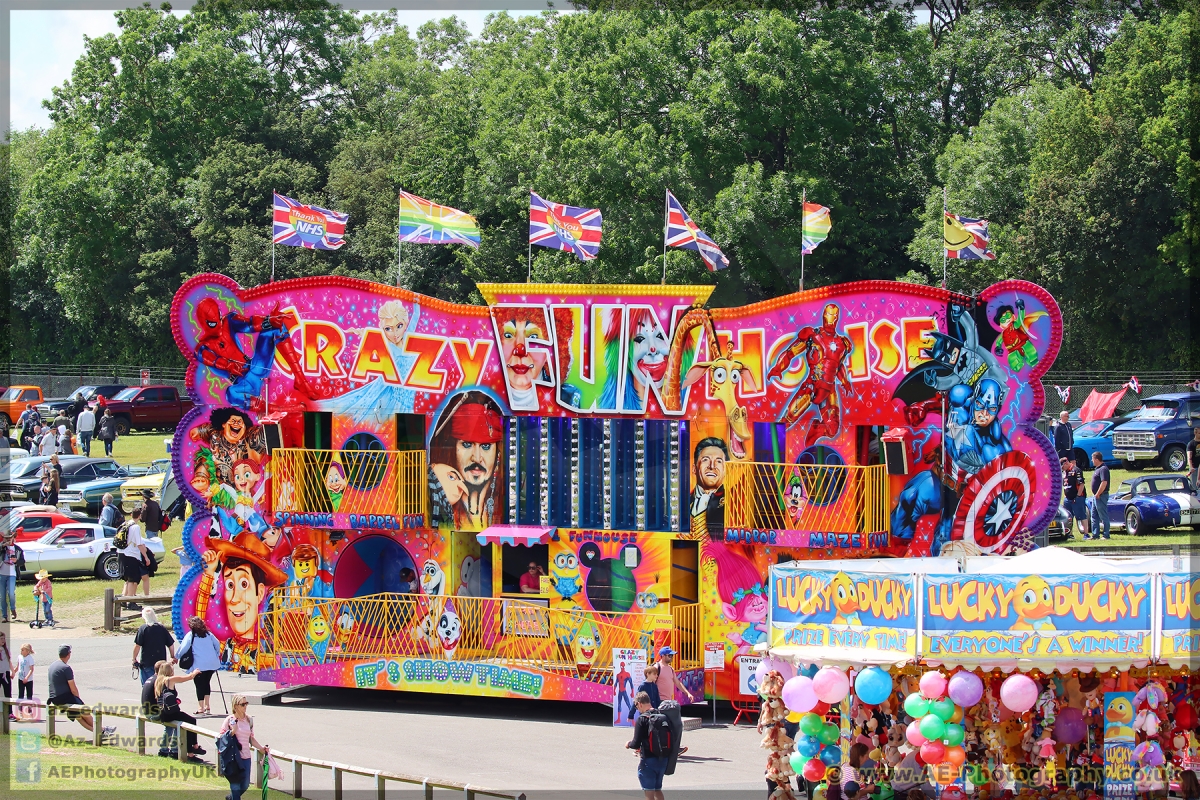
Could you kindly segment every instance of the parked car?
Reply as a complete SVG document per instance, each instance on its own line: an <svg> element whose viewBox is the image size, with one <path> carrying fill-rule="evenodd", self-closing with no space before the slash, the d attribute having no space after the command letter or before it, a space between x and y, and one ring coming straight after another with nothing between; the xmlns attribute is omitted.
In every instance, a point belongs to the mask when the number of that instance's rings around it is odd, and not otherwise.
<svg viewBox="0 0 1200 800"><path fill-rule="evenodd" d="M62 469L60 477L60 497L63 490L75 484L91 481L97 478L114 474L120 467L112 458L91 458L83 456L59 456L59 463ZM41 484L42 466L50 457L38 456L14 461L14 465L20 464L21 474L17 476L15 469L10 471L7 482L0 483L0 495L8 495L7 499L18 500L35 498Z"/></svg>
<svg viewBox="0 0 1200 800"><path fill-rule="evenodd" d="M25 556L26 569L21 573L21 577L30 577L40 569L47 569L53 576L82 575L92 574L101 579L115 580L120 577L119 553L111 546L116 529L95 523L72 522L55 527L35 541L21 546ZM160 536L145 538L145 546L160 565L165 557L165 549Z"/></svg>
<svg viewBox="0 0 1200 800"><path fill-rule="evenodd" d="M1092 452L1100 452L1105 464L1111 467L1121 465L1122 461L1113 455L1113 431L1117 425L1124 421L1122 417L1112 417L1107 419L1095 420L1082 424L1074 430L1074 452L1077 464L1083 470L1093 469Z"/></svg>
<svg viewBox="0 0 1200 800"><path fill-rule="evenodd" d="M1188 476L1167 474L1139 477L1122 481L1116 491L1110 494L1108 505L1109 514L1113 529L1122 528L1131 535L1139 535L1155 528L1190 525L1194 531L1200 528L1200 500L1193 494Z"/></svg>
<svg viewBox="0 0 1200 800"><path fill-rule="evenodd" d="M48 421L54 418L60 410L64 410L73 403L76 397L81 394L87 402L94 403L99 396L109 400L127 387L124 383L95 385L80 386L62 398L54 398L48 399L36 407L41 418Z"/></svg>
<svg viewBox="0 0 1200 800"><path fill-rule="evenodd" d="M1132 468L1137 464L1156 460L1165 471L1180 472L1187 469L1186 446L1193 437L1192 428L1200 424L1200 392L1158 395L1144 400L1137 414L1128 421L1117 426L1113 433L1113 457L1124 460L1127 467Z"/></svg>
<svg viewBox="0 0 1200 800"><path fill-rule="evenodd" d="M112 493L116 497L120 495L122 485L134 474L129 468L117 466L114 462L98 462L90 466L97 476L92 479L73 483L68 487L60 489L58 497L59 506L86 513L97 517L102 507L102 498L107 493Z"/></svg>
<svg viewBox="0 0 1200 800"><path fill-rule="evenodd" d="M193 404L189 398L181 398L175 386L154 386L130 387L118 393L107 403L107 407L117 419L118 435L124 435L131 430L164 429L174 429Z"/></svg>
<svg viewBox="0 0 1200 800"><path fill-rule="evenodd" d="M123 509L128 511L137 503L142 501L142 490L147 489L151 490L153 498L157 501L161 501L161 490L165 479L171 468L171 462L169 458L154 460L148 470L143 475L131 478L121 484L120 495Z"/></svg>
<svg viewBox="0 0 1200 800"><path fill-rule="evenodd" d="M1074 410L1069 413L1069 421L1073 429L1076 429L1082 425L1085 424L1081 418L1082 407ZM1139 409L1135 408L1120 412L1116 414L1110 419L1114 419L1119 422L1128 420L1138 413ZM1055 422L1058 419L1054 418Z"/></svg>
<svg viewBox="0 0 1200 800"><path fill-rule="evenodd" d="M0 397L0 417L11 426L14 421L18 419L25 410L27 404L37 405L43 402L43 396L41 388L33 385L16 385L8 388Z"/></svg>
<svg viewBox="0 0 1200 800"><path fill-rule="evenodd" d="M1062 540L1071 538L1073 532L1074 520L1070 512L1065 506L1060 504L1053 520L1048 527L1047 536L1049 540Z"/></svg>
<svg viewBox="0 0 1200 800"><path fill-rule="evenodd" d="M0 519L0 535L14 531L17 543L37 540L55 526L90 521L85 515L74 512L64 512L54 507L42 505L36 505L14 511Z"/></svg>

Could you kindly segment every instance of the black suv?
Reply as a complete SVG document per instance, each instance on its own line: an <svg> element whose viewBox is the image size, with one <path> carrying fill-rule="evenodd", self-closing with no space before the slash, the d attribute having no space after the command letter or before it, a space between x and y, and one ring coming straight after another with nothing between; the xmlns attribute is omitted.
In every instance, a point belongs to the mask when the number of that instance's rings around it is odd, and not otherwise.
<svg viewBox="0 0 1200 800"><path fill-rule="evenodd" d="M112 384L108 385L89 385L81 386L64 397L47 400L37 406L37 410L43 421L51 421L59 411L66 410L74 401L77 396L82 394L85 401L93 404L98 397L110 399L122 390L128 387L124 384Z"/></svg>

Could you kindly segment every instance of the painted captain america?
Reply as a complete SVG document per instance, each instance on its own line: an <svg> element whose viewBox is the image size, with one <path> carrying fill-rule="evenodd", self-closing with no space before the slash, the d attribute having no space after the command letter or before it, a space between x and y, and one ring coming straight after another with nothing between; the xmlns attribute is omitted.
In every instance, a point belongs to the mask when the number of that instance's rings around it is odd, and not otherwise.
<svg viewBox="0 0 1200 800"><path fill-rule="evenodd" d="M999 424L998 414L1004 393L1001 385L991 378L983 378L974 389L965 384L954 385L946 394L946 414L944 428L944 448L950 464L935 464L933 469L917 474L903 489L891 517L892 535L901 540L912 540L918 520L927 514L938 514L939 518L930 547L930 554L936 556L944 544L950 540L957 500L968 478L993 460L1013 448Z"/></svg>
<svg viewBox="0 0 1200 800"><path fill-rule="evenodd" d="M300 360L290 340L290 330L286 316L276 311L268 315L245 316L234 310L223 315L216 300L207 296L197 304L196 316L200 329L195 352L198 360L217 374L229 378L230 384L225 394L230 405L247 410L258 401L265 380L270 371L276 350L280 353L292 371L295 389L311 398L316 396L301 370ZM238 344L237 334L257 334L252 355L248 357Z"/></svg>

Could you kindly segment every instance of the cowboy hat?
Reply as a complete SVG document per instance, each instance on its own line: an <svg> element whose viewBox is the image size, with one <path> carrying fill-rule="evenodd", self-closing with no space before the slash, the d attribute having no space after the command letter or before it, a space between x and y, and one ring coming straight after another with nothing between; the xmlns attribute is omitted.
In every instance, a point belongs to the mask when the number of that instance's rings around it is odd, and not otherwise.
<svg viewBox="0 0 1200 800"><path fill-rule="evenodd" d="M264 585L271 588L285 584L287 580L287 575L269 560L270 548L255 535L248 531L242 531L231 541L209 537L205 537L205 543L208 549L215 550L219 555L222 562L234 558L246 561L259 568L262 572Z"/></svg>
<svg viewBox="0 0 1200 800"><path fill-rule="evenodd" d="M43 568L34 575L39 580L45 579L51 576L50 572Z"/></svg>

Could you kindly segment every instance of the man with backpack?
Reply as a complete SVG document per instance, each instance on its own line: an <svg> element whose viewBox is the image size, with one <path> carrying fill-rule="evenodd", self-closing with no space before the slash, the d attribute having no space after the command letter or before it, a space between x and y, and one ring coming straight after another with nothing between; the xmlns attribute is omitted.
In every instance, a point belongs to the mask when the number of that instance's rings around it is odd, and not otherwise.
<svg viewBox="0 0 1200 800"><path fill-rule="evenodd" d="M131 513L132 519L121 525L114 537L113 545L120 555L121 571L124 582L124 596L129 597L136 595L137 585L141 581L146 597L150 594L150 584L148 566L150 556L144 543L140 521L142 513L141 506L136 506Z"/></svg>
<svg viewBox="0 0 1200 800"><path fill-rule="evenodd" d="M118 528L125 522L125 516L119 504L115 504L112 493L105 493L102 498L102 508L99 518L100 524L107 527Z"/></svg>
<svg viewBox="0 0 1200 800"><path fill-rule="evenodd" d="M654 709L647 692L639 692L635 698L635 704L640 715L635 722L633 739L626 745L627 749L635 750L639 755L638 778L647 800L664 800L662 785L670 754L673 747L671 726L666 716Z"/></svg>

